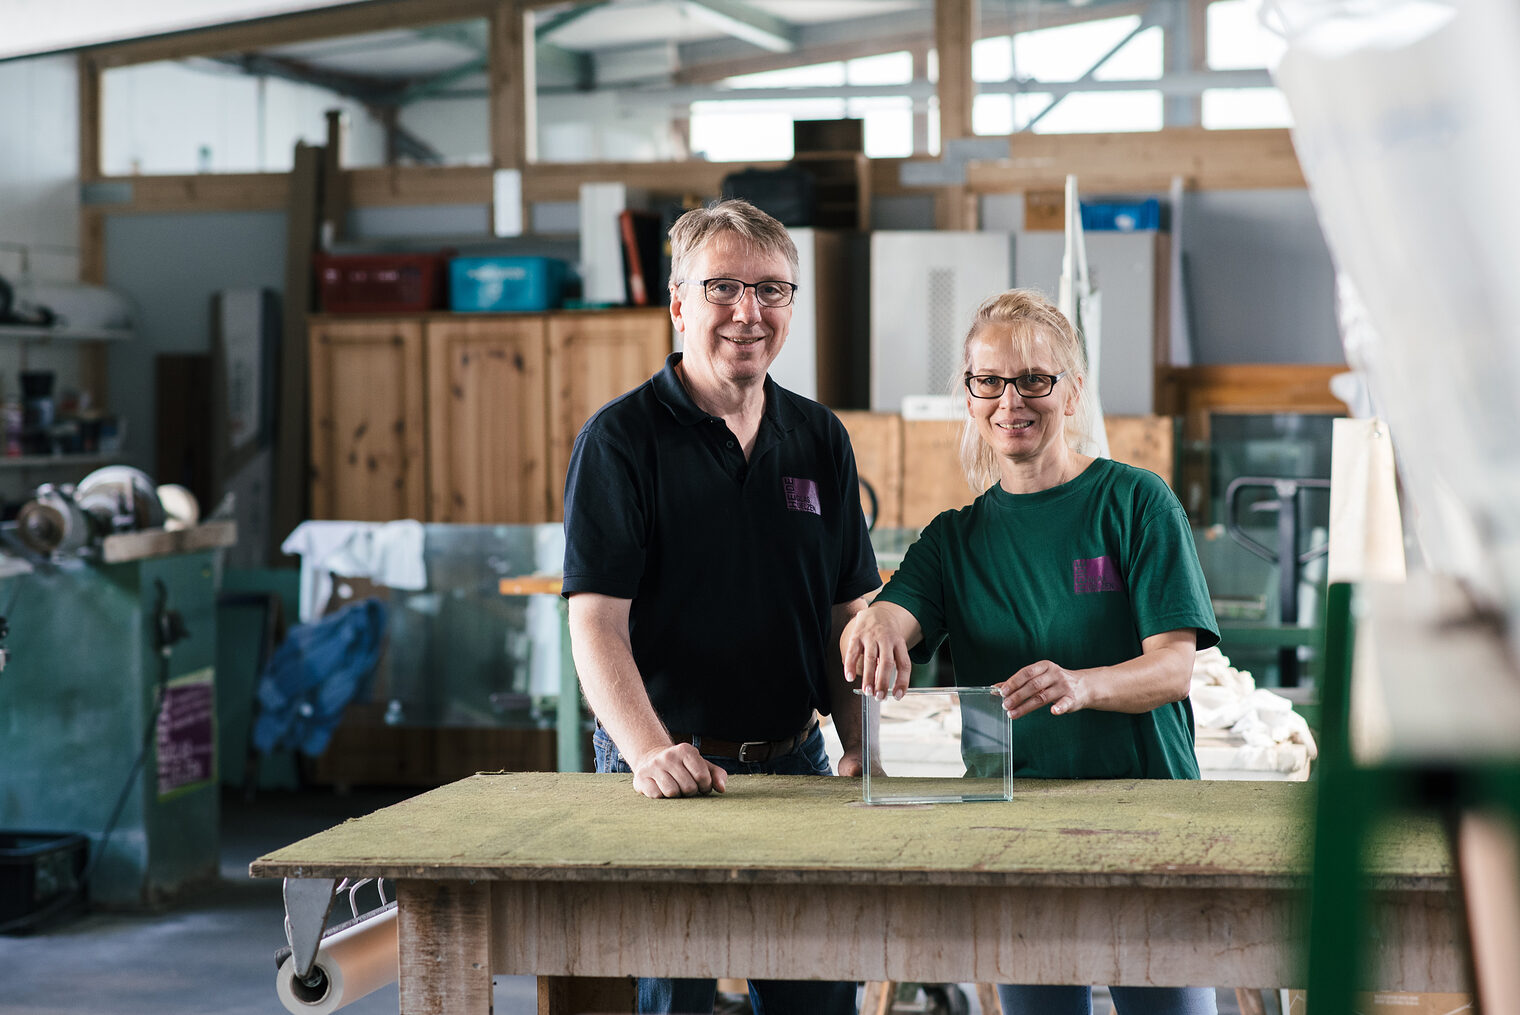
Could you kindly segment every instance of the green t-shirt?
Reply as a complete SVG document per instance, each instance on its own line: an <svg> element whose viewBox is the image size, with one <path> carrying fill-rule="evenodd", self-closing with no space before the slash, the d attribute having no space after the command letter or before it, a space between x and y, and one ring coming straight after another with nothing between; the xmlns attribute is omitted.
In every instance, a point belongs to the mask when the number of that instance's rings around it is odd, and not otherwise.
<svg viewBox="0 0 1520 1015"><path fill-rule="evenodd" d="M1141 655L1143 638L1175 629L1196 628L1199 649L1218 643L1217 626L1188 521L1178 499L1155 473L1100 458L1072 481L1036 494L1012 495L995 485L965 508L941 513L924 531L878 598L909 610L923 629L924 639L911 654L923 663L947 636L953 651L958 685L979 686L1002 681L1027 664L1046 658L1071 670L1116 664ZM1013 722L1014 776L1042 778L1198 778L1191 705L1186 699L1137 715L1088 709L1054 717L1046 706Z"/></svg>

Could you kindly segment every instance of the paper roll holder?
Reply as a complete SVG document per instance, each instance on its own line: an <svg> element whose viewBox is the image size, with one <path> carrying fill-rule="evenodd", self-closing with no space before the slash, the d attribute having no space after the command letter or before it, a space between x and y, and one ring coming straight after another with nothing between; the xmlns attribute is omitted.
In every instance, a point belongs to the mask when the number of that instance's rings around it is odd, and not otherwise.
<svg viewBox="0 0 1520 1015"><path fill-rule="evenodd" d="M292 960L294 976L291 991L303 1002L314 1005L320 1003L331 989L331 982L317 961L323 938L382 915L396 907L394 899L387 902L383 879L328 879L286 878L283 882L285 918L284 924L288 947L277 950L275 959L278 968L289 954ZM347 892L352 918L327 930L326 923L335 899L342 892ZM381 905L360 916L358 910L357 891L371 881L375 882Z"/></svg>

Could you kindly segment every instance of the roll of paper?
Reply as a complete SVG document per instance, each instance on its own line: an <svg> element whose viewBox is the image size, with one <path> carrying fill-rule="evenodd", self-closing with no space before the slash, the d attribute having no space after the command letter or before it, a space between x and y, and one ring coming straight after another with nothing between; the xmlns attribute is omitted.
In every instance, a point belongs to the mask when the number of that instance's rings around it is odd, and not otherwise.
<svg viewBox="0 0 1520 1015"><path fill-rule="evenodd" d="M308 988L297 980L293 955L282 961L277 973L277 995L287 1010L295 1015L327 1015L395 981L398 976L397 909L392 907L378 915L355 924L324 939L318 951L316 967L326 975L326 983L318 988Z"/></svg>

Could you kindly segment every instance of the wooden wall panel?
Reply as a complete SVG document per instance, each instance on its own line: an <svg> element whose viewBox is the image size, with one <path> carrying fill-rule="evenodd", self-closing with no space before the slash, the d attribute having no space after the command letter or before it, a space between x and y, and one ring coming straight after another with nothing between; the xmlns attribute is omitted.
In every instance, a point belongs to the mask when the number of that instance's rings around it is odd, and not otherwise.
<svg viewBox="0 0 1520 1015"><path fill-rule="evenodd" d="M320 317L313 323L310 335L310 390L312 417L312 518L365 521L384 521L425 517L424 410L421 325L415 321L376 319L338 320Z"/></svg>
<svg viewBox="0 0 1520 1015"><path fill-rule="evenodd" d="M900 528L902 523L903 443L903 422L899 414L858 411L837 411L837 415L849 433L860 478L871 486L877 497L876 526L882 528ZM871 505L862 503L868 513Z"/></svg>
<svg viewBox="0 0 1520 1015"><path fill-rule="evenodd" d="M549 520L546 461L545 318L537 315L495 315L480 318L441 316L429 319L426 333L429 403L429 521L483 524L524 524Z"/></svg>
<svg viewBox="0 0 1520 1015"><path fill-rule="evenodd" d="M972 490L960 466L959 445L963 423L938 420L904 420L903 425L903 449L902 526L922 529L941 511L969 504L981 491Z"/></svg>
<svg viewBox="0 0 1520 1015"><path fill-rule="evenodd" d="M1174 486L1175 458L1175 420L1168 416L1104 416L1111 456L1114 460L1149 470L1162 477L1170 486Z"/></svg>
<svg viewBox="0 0 1520 1015"><path fill-rule="evenodd" d="M637 386L660 370L672 348L671 321L665 307L555 314L548 319L548 432L550 520L562 520L564 480L575 438L588 418L605 403Z"/></svg>

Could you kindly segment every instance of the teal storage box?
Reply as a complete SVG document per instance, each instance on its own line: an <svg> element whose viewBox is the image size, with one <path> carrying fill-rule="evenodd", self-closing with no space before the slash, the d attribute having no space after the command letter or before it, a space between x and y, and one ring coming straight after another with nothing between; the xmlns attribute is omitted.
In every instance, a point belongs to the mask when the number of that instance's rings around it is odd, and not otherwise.
<svg viewBox="0 0 1520 1015"><path fill-rule="evenodd" d="M1128 231L1157 230L1163 228L1161 203L1158 198L1131 200L1109 200L1089 202L1085 201L1080 202L1082 225L1088 231Z"/></svg>
<svg viewBox="0 0 1520 1015"><path fill-rule="evenodd" d="M552 257L488 257L459 257L450 260L450 306L454 311L475 312L502 311L539 311L557 308L561 303L566 263Z"/></svg>

